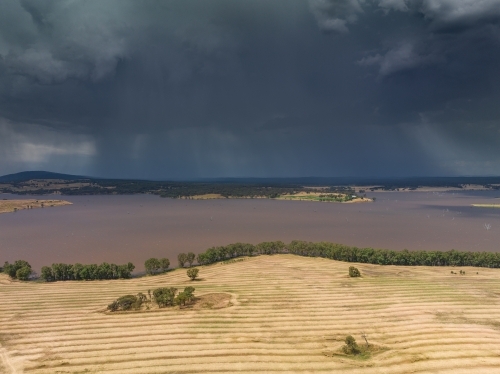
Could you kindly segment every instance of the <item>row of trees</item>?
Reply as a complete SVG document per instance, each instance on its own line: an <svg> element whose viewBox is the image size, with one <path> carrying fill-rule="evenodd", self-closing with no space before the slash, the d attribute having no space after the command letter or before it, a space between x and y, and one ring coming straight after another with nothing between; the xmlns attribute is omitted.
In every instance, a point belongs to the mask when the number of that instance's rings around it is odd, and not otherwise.
<svg viewBox="0 0 500 374"><path fill-rule="evenodd" d="M170 261L166 258L156 259L158 258L151 258L145 261L145 269L147 274L150 275L154 275L159 273L163 273L167 271L170 265Z"/></svg>
<svg viewBox="0 0 500 374"><path fill-rule="evenodd" d="M448 251L410 251L406 250L398 251L384 249L362 248L327 242L317 242L293 241L287 245L280 241L264 242L256 245L241 243L230 244L226 246L213 247L197 255L197 261L201 266L242 256L250 256L262 254L288 253L302 256L327 258L340 261L367 263L385 265L432 266L470 266L494 268L500 268L500 252L469 252L452 250Z"/></svg>
<svg viewBox="0 0 500 374"><path fill-rule="evenodd" d="M187 254L183 253L181 253L178 255L178 259L179 267L184 267L187 262L190 268L191 267L196 257L196 255L192 252L188 252Z"/></svg>
<svg viewBox="0 0 500 374"><path fill-rule="evenodd" d="M263 242L256 245L245 243L236 243L225 246L213 247L206 250L205 252L198 254L197 259L198 264L205 265L242 256L251 256L261 254L269 254L286 253L286 245L281 241L277 241L273 242Z"/></svg>
<svg viewBox="0 0 500 374"><path fill-rule="evenodd" d="M51 267L47 266L42 267L40 277L44 280L49 282L54 281L79 280L98 280L109 279L130 278L135 266L131 263L121 265L111 264L104 262L99 265L95 264L84 265L79 263L74 264L54 263Z"/></svg>
<svg viewBox="0 0 500 374"><path fill-rule="evenodd" d="M186 254L182 253L178 256L179 266L184 267L187 263L190 268L196 260L199 265L206 265L243 256L267 255L282 253L288 253L303 256L327 258L340 261L386 265L431 266L469 266L495 268L500 268L500 252L469 252L452 250L448 251L397 251L384 249L362 248L327 242L317 242L293 241L286 246L281 240L272 242L263 242L256 245L245 243L235 243L224 246L212 247L196 256L191 252ZM47 281L68 280L84 280L130 278L135 266L130 262L125 265L118 265L105 263L86 265L78 264L70 265L60 263L42 267L41 278ZM2 271L14 279L27 280L33 273L29 263L20 259L13 264L5 263ZM171 262L165 258L160 259L150 258L145 263L146 272L151 275L167 271Z"/></svg>
<svg viewBox="0 0 500 374"><path fill-rule="evenodd" d="M184 291L177 293L177 289L173 287L163 287L155 289L152 293L148 290L149 297L142 293L138 293L137 295L126 295L119 298L108 305L107 309L113 312L117 311L140 310L145 303L148 310L153 300L158 306L160 308L177 305L181 307L193 302L195 298L194 295L195 288L189 286L184 288Z"/></svg>

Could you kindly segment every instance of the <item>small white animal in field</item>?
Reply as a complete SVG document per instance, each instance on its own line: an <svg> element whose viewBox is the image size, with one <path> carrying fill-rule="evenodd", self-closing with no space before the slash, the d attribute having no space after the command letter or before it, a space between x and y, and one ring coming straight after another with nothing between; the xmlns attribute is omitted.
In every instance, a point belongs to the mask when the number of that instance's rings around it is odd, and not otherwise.
<svg viewBox="0 0 500 374"><path fill-rule="evenodd" d="M491 229L491 224L484 224L484 228L488 231Z"/></svg>

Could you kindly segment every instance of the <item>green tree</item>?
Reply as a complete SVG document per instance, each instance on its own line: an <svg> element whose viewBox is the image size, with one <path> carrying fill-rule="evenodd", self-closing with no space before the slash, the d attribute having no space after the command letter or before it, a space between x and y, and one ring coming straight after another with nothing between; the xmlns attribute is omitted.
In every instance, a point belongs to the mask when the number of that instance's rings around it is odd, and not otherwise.
<svg viewBox="0 0 500 374"><path fill-rule="evenodd" d="M352 277L359 277L361 276L360 272L356 267L352 266L350 266L349 269L349 276Z"/></svg>
<svg viewBox="0 0 500 374"><path fill-rule="evenodd" d="M41 273L40 277L44 280L48 282L54 281L53 272L52 273L52 268L48 266L43 266L41 269Z"/></svg>
<svg viewBox="0 0 500 374"><path fill-rule="evenodd" d="M196 257L196 255L192 252L188 252L186 256L186 259L189 265L189 267L191 267Z"/></svg>
<svg viewBox="0 0 500 374"><path fill-rule="evenodd" d="M32 270L30 267L26 266L25 266L23 267L22 267L16 271L16 278L20 280L24 280L24 281L28 280L31 274L32 274Z"/></svg>
<svg viewBox="0 0 500 374"><path fill-rule="evenodd" d="M168 306L172 306L174 303L175 295L177 291L177 289L172 287L168 288L164 287L160 288L158 288L153 291L153 296L156 302L160 308Z"/></svg>
<svg viewBox="0 0 500 374"><path fill-rule="evenodd" d="M157 273L161 266L160 261L156 258L151 258L145 261L145 267L147 274L152 275Z"/></svg>
<svg viewBox="0 0 500 374"><path fill-rule="evenodd" d="M185 253L181 253L178 255L178 259L179 267L184 267L186 262L187 262L187 255Z"/></svg>
<svg viewBox="0 0 500 374"><path fill-rule="evenodd" d="M187 287L185 287L184 292L183 290L184 294L186 294L188 302L190 302L194 300L194 294L195 288L190 286Z"/></svg>
<svg viewBox="0 0 500 374"><path fill-rule="evenodd" d="M22 260L18 260L13 263L15 264L10 264L9 262L5 262L5 263L3 267L3 272L8 275L13 279L17 279L17 271L21 269L26 267L30 269L31 272L31 265L26 261Z"/></svg>
<svg viewBox="0 0 500 374"><path fill-rule="evenodd" d="M77 263L73 265L72 269L73 275L73 279L77 280L81 280L82 279L81 274L83 267L84 266L80 263Z"/></svg>
<svg viewBox="0 0 500 374"><path fill-rule="evenodd" d="M160 262L160 267L162 272L166 272L168 269L170 265L170 261L166 258L162 258L158 261Z"/></svg>
<svg viewBox="0 0 500 374"><path fill-rule="evenodd" d="M199 269L195 268L191 268L187 270L187 275L191 280L195 280L197 278L199 271Z"/></svg>
<svg viewBox="0 0 500 374"><path fill-rule="evenodd" d="M187 295L183 292L180 292L175 299L175 304L181 306L185 306L188 299Z"/></svg>

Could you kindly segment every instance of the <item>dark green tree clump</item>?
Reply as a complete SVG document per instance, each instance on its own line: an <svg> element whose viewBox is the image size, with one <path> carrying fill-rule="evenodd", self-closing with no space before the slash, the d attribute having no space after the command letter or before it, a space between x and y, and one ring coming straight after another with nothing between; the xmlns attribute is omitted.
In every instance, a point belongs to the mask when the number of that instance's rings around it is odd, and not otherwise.
<svg viewBox="0 0 500 374"><path fill-rule="evenodd" d="M28 280L33 272L31 266L27 261L22 260L18 260L11 264L6 261L2 268L4 273L11 277L9 278L23 280Z"/></svg>
<svg viewBox="0 0 500 374"><path fill-rule="evenodd" d="M359 277L361 276L360 272L356 267L352 266L350 266L349 269L349 276L352 277Z"/></svg>
<svg viewBox="0 0 500 374"><path fill-rule="evenodd" d="M153 291L153 296L156 303L157 303L160 308L168 306L172 306L174 305L174 301L177 290L176 288L172 287L169 288L165 287L161 287L163 288L158 288Z"/></svg>
<svg viewBox="0 0 500 374"><path fill-rule="evenodd" d="M188 259L186 254L185 253L181 253L178 255L178 259L179 267L183 268Z"/></svg>
<svg viewBox="0 0 500 374"><path fill-rule="evenodd" d="M122 265L111 264L104 262L99 265L95 264L84 265L79 263L73 264L56 263L51 266L42 266L40 277L47 282L56 281L79 280L93 280L116 279L127 279L131 277L131 274L135 267L131 262Z"/></svg>
<svg viewBox="0 0 500 374"><path fill-rule="evenodd" d="M186 259L189 265L189 267L191 267L196 257L196 255L192 252L188 252L186 256Z"/></svg>
<svg viewBox="0 0 500 374"><path fill-rule="evenodd" d="M132 295L126 295L119 298L110 304L109 304L107 309L113 312L117 311L121 311L138 310L141 306L145 299L144 295L141 293L136 296Z"/></svg>
<svg viewBox="0 0 500 374"><path fill-rule="evenodd" d="M186 287L183 292L180 292L175 298L175 304L180 306L181 307L191 303L194 301L194 293L195 289L192 287Z"/></svg>
<svg viewBox="0 0 500 374"><path fill-rule="evenodd" d="M187 270L187 275L191 280L195 280L198 277L199 269L195 268L191 268Z"/></svg>
<svg viewBox="0 0 500 374"><path fill-rule="evenodd" d="M121 311L140 310L143 305L145 305L146 309L150 309L151 302L154 302L161 308L177 305L181 308L194 302L195 298L194 295L195 287L184 287L184 291L177 293L177 289L173 287L163 287L155 289L152 293L148 290L149 299L144 293L139 293L136 295L126 295L119 298L108 305L107 309L112 312Z"/></svg>
<svg viewBox="0 0 500 374"><path fill-rule="evenodd" d="M170 261L166 258L156 259L158 258L151 258L145 261L145 265L146 273L149 275L154 275L159 273L163 273L167 271L170 265Z"/></svg>
<svg viewBox="0 0 500 374"><path fill-rule="evenodd" d="M350 335L347 335L345 339L345 344L342 348L342 350L345 354L352 355L356 355L361 353L361 351L359 347L354 338Z"/></svg>

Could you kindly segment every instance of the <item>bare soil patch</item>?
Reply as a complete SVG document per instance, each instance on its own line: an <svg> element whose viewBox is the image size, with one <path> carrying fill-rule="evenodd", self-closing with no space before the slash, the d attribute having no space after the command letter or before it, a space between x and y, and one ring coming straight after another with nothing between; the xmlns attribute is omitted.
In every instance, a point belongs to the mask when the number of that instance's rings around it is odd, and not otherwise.
<svg viewBox="0 0 500 374"><path fill-rule="evenodd" d="M233 305L232 299L232 295L227 293L211 293L203 295L196 298L194 305L192 305L192 309L220 309L229 307Z"/></svg>

